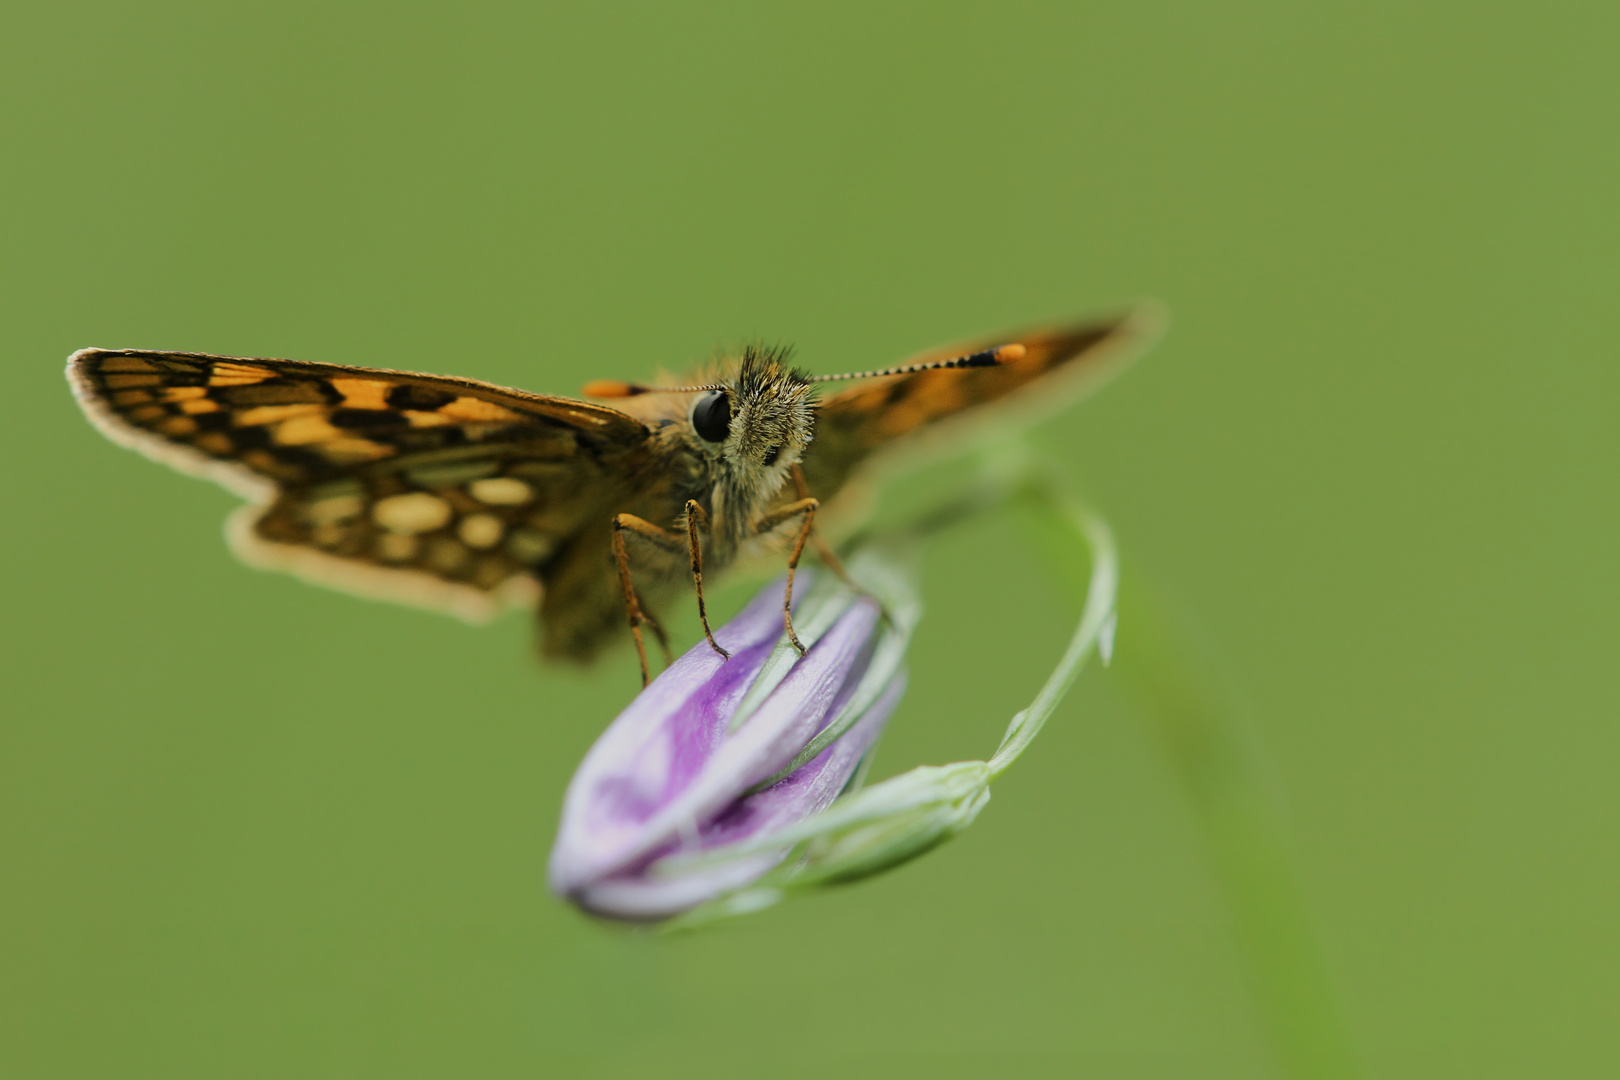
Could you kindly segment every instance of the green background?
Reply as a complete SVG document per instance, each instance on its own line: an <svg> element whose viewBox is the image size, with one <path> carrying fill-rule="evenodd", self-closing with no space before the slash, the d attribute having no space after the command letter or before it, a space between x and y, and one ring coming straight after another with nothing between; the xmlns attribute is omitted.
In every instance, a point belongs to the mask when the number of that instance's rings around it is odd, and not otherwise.
<svg viewBox="0 0 1620 1080"><path fill-rule="evenodd" d="M935 1076L1253 1077L1277 1073L1187 795L1107 678L1091 671L966 836L896 874L695 935L663 940L591 924L544 893L543 863L571 768L635 683L627 651L587 674L540 670L519 616L481 630L242 569L219 540L232 497L111 446L81 420L59 372L73 348L134 346L418 368L567 393L590 377L640 377L756 335L794 342L814 370L864 369L934 344L1147 295L1168 303L1174 328L1160 348L1099 397L1040 427L1034 441L1081 478L1133 559L1191 619L1264 740L1329 974L1368 1077L1598 1076L1620 1066L1616 529L1620 144L1614 134L1620 23L1610 5L1169 3L472 5L71 3L11 7L0 40L0 327L4 327L4 721L0 736L0 1070L6 1077ZM878 772L985 754L1059 654L1073 617L1001 515L948 535L932 548L911 693L890 727Z"/></svg>

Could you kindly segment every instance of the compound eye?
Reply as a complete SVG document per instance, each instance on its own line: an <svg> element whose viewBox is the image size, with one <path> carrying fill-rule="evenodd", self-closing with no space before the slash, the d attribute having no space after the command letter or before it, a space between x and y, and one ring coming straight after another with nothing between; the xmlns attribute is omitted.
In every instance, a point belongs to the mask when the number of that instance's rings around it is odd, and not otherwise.
<svg viewBox="0 0 1620 1080"><path fill-rule="evenodd" d="M731 408L728 394L723 391L712 391L699 400L693 408L692 417L693 428L700 437L711 443L721 443L728 437L731 418Z"/></svg>

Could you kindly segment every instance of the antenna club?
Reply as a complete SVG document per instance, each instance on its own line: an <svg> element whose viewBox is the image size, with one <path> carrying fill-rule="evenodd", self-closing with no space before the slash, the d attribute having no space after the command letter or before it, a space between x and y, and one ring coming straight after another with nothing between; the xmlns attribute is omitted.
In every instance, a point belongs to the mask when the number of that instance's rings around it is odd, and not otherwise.
<svg viewBox="0 0 1620 1080"><path fill-rule="evenodd" d="M1023 359L1027 353L1026 347L1015 343L1001 346L994 351L994 356L997 362L1007 362Z"/></svg>
<svg viewBox="0 0 1620 1080"><path fill-rule="evenodd" d="M620 398L634 396L645 392L645 388L626 382L618 380L594 380L585 384L582 389L583 395L587 397L606 398Z"/></svg>

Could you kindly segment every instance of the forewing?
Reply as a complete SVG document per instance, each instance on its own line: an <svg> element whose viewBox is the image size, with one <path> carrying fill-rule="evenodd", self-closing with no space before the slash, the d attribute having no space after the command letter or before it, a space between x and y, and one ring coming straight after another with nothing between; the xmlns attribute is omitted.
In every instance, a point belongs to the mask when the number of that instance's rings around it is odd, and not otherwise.
<svg viewBox="0 0 1620 1080"><path fill-rule="evenodd" d="M1015 410L1029 417L1060 407L1107 378L1157 334L1160 320L1155 309L1139 306L1126 313L1072 325L1025 330L945 346L908 359L907 364L945 360L1005 344L1023 344L1027 350L1023 358L991 367L935 370L874 380L825 398L818 408L814 440L801 463L811 495L824 499L833 497L865 460L891 447L899 448L958 431L961 426Z"/></svg>
<svg viewBox="0 0 1620 1080"><path fill-rule="evenodd" d="M88 349L71 356L67 372L86 415L111 439L189 473L213 479L257 503L232 517L232 544L245 559L353 592L447 610L471 619L489 616L502 598L531 603L538 594L538 574L602 505L628 486L647 458L647 427L621 412L573 399L542 396L471 380L381 369L152 351Z"/></svg>

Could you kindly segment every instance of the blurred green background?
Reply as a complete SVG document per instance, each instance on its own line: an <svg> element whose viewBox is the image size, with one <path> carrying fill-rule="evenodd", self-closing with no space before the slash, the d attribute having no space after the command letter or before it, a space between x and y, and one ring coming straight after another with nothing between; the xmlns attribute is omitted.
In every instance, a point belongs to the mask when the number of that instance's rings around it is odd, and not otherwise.
<svg viewBox="0 0 1620 1080"><path fill-rule="evenodd" d="M928 1076L1256 1077L1277 1073L1187 795L1106 676L1090 671L968 835L899 873L696 935L663 940L593 925L545 894L542 871L567 776L636 680L628 651L587 674L539 670L520 616L482 630L243 569L219 538L232 497L110 445L80 419L60 374L66 354L87 345L180 349L430 369L566 394L590 377L639 377L754 336L793 342L813 370L864 369L934 344L1150 295L1169 304L1172 334L1124 379L1035 433L1116 525L1128 555L1190 618L1266 744L1325 962L1368 1077L1600 1076L1620 1064L1620 977L1616 509L1620 147L1614 133L1620 17L1607 5L983 4L85 4L13 6L0 39L0 310L9 410L4 439L4 721L0 749L0 1066L5 1077ZM1002 516L947 535L932 549L912 690L880 752L879 773L987 753L1059 653L1074 618Z"/></svg>

